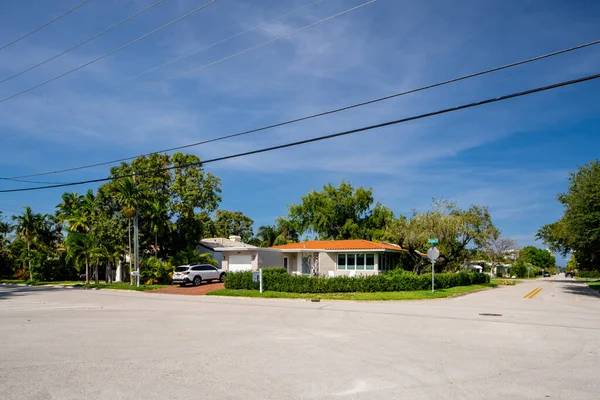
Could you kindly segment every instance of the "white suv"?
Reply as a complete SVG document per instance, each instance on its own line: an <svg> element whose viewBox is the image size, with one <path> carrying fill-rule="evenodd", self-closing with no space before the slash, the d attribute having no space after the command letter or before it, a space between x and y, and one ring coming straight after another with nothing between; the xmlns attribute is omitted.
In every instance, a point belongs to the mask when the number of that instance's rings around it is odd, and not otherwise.
<svg viewBox="0 0 600 400"><path fill-rule="evenodd" d="M223 270L207 264L200 265L185 265L176 267L173 276L173 284L179 284L184 287L186 284L191 283L195 286L199 286L204 280L209 282L215 280L223 281L226 274Z"/></svg>

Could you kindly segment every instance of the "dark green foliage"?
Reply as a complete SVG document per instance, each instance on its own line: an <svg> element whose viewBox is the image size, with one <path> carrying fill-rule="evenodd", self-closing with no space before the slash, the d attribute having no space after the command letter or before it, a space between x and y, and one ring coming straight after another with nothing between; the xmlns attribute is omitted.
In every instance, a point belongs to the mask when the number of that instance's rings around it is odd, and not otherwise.
<svg viewBox="0 0 600 400"><path fill-rule="evenodd" d="M263 290L297 293L332 293L355 292L380 292L426 290L431 288L431 277L427 275L420 275L398 270L387 274L353 277L340 276L332 278L324 277L315 277L292 275L287 274L284 268L263 270ZM439 289L489 283L490 277L485 274L460 272L462 273L451 273L435 274L435 286ZM252 281L252 271L229 272L225 279L225 289L258 289L259 284Z"/></svg>
<svg viewBox="0 0 600 400"><path fill-rule="evenodd" d="M519 251L519 261L533 265L533 266L546 269L554 266L556 263L555 257L549 252L543 249L537 248L534 246L526 246Z"/></svg>
<svg viewBox="0 0 600 400"><path fill-rule="evenodd" d="M564 213L561 219L553 223L544 226L537 232L537 237L550 246L551 250L558 251L564 255L573 252L576 262L583 267L600 270L600 216L600 159L579 167L577 172L571 174L569 178L570 184L567 192L558 195L558 201L564 206Z"/></svg>
<svg viewBox="0 0 600 400"><path fill-rule="evenodd" d="M519 278L522 278L527 277L528 273L528 268L525 264L521 262L517 262L511 267L510 268L509 273L511 276L515 276Z"/></svg>
<svg viewBox="0 0 600 400"><path fill-rule="evenodd" d="M175 255L169 259L170 263L174 266L193 264L209 264L218 267L218 261L213 258L208 254L201 254L196 251L192 247L180 252Z"/></svg>
<svg viewBox="0 0 600 400"><path fill-rule="evenodd" d="M600 271L582 271L578 273L577 276L581 278L592 279L596 279L600 278Z"/></svg>

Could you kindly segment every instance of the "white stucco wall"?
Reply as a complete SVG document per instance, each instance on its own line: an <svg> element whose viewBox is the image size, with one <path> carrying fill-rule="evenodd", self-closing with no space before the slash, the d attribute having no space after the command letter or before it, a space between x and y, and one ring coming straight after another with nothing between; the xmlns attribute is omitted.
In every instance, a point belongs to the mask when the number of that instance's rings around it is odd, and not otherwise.
<svg viewBox="0 0 600 400"><path fill-rule="evenodd" d="M258 250L258 268L266 268L283 267L283 255L280 251L276 251L264 249L260 249L262 250Z"/></svg>

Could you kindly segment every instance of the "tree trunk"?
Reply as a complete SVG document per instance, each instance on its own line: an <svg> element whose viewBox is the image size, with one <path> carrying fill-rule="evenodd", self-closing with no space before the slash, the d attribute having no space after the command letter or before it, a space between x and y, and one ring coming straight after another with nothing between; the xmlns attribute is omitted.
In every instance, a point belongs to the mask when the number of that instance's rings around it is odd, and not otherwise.
<svg viewBox="0 0 600 400"><path fill-rule="evenodd" d="M109 261L108 261L105 268L105 277L106 283L112 283L112 263Z"/></svg>
<svg viewBox="0 0 600 400"><path fill-rule="evenodd" d="M131 239L131 218L129 218L128 221L128 225L129 245L129 261L130 267L129 271L130 279L130 284L133 285L133 276L131 276L131 275L133 268L132 252Z"/></svg>
<svg viewBox="0 0 600 400"><path fill-rule="evenodd" d="M96 260L94 270L95 280L95 284L99 285L99 273L98 275L99 270L98 266L99 262L100 261Z"/></svg>
<svg viewBox="0 0 600 400"><path fill-rule="evenodd" d="M32 268L30 250L30 243L28 239L27 242L27 246L28 262L29 270L30 280L33 280L32 275Z"/></svg>
<svg viewBox="0 0 600 400"><path fill-rule="evenodd" d="M85 283L88 284L89 284L89 265L87 256L86 255L85 262L85 269L86 267L85 274Z"/></svg>
<svg viewBox="0 0 600 400"><path fill-rule="evenodd" d="M155 232L155 239L154 246L155 258L157 258L157 232Z"/></svg>
<svg viewBox="0 0 600 400"><path fill-rule="evenodd" d="M117 262L116 272L115 277L115 282L122 282L122 262L120 258Z"/></svg>

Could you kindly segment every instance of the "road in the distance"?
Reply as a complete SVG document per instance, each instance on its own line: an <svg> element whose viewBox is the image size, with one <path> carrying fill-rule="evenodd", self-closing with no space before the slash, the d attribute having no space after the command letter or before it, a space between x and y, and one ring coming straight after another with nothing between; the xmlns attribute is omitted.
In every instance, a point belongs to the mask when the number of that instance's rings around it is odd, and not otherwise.
<svg viewBox="0 0 600 400"><path fill-rule="evenodd" d="M365 399L598 399L600 388L600 300L579 283L553 279L532 281L451 299L414 302L365 303L324 301L317 303L293 300L234 299L68 289L42 289L0 286L0 398L5 399ZM543 288L534 298L524 300L523 296L537 288ZM482 312L502 316L481 316Z"/></svg>

